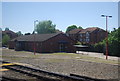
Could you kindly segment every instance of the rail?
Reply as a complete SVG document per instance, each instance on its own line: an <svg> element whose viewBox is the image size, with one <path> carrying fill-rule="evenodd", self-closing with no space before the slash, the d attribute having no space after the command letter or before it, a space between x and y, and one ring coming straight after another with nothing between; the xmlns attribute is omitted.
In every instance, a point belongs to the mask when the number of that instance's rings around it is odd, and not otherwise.
<svg viewBox="0 0 120 81"><path fill-rule="evenodd" d="M70 77L69 75L65 75L51 72L45 71L42 70L29 67L16 64L12 65L7 66L7 65L1 67L8 69L9 69L13 71L19 72L20 73L25 74L29 76L34 77L38 79L37 81L40 79L40 81L42 80L43 81L106 81L104 80L95 79L83 76L78 75L80 76L74 74L70 74ZM9 63L11 62L1 61L3 63Z"/></svg>

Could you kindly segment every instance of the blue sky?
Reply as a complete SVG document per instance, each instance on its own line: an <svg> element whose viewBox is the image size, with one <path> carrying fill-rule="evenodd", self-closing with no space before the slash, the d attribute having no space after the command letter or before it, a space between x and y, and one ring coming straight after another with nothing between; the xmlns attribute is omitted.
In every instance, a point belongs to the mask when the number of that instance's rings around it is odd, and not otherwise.
<svg viewBox="0 0 120 81"><path fill-rule="evenodd" d="M105 18L103 18L102 19L101 14L110 15L114 16L113 17L108 19L108 30L113 30L113 28L118 28L118 3L116 2L3 2L2 5L2 28L4 31L5 27L7 27L15 32L20 31L23 33L32 32L34 28L34 21L37 20L41 21L46 20L50 20L54 23L52 24L56 24L56 28L63 31L66 31L66 28L69 26L74 24L75 25L84 27L82 28L93 27L99 27L103 29L105 29Z"/></svg>

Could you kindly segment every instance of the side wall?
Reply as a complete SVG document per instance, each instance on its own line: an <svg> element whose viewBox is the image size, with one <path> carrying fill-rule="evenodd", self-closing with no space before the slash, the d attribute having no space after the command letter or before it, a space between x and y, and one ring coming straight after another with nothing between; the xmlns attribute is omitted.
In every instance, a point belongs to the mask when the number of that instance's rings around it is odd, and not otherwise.
<svg viewBox="0 0 120 81"><path fill-rule="evenodd" d="M43 47L42 51L45 52L60 52L60 51L59 43L57 42L62 41L67 41L67 43L65 45L65 52L75 52L75 47L73 46L75 43L75 41L74 41L68 37L63 34L60 34L46 41L44 41L43 45L42 49Z"/></svg>
<svg viewBox="0 0 120 81"><path fill-rule="evenodd" d="M10 49L14 49L15 45L15 42L13 41L9 41L8 48Z"/></svg>
<svg viewBox="0 0 120 81"><path fill-rule="evenodd" d="M60 48L59 41L66 41L67 43L65 45L65 52L75 52L75 47L73 46L75 43L75 41L71 39L71 38L66 36L66 35L61 33L61 34L56 35L56 36L49 39L45 41L41 42L37 41L39 42L35 42L35 48L34 45L34 41L26 41L20 42L21 46L20 44L22 50L29 51L34 51L34 47L35 49L35 51L38 52L46 53L49 52L60 52ZM10 49L14 49L15 45L15 42L11 41L9 43L9 47Z"/></svg>

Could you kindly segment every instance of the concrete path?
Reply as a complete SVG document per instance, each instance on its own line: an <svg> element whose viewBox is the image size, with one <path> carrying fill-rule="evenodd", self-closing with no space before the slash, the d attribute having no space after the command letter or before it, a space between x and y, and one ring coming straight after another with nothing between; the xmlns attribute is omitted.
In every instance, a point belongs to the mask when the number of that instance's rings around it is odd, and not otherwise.
<svg viewBox="0 0 120 81"><path fill-rule="evenodd" d="M76 53L86 55L93 57L102 58L102 59L106 59L106 55L105 55L102 53L90 52L78 51L76 51ZM108 60L119 60L120 58L120 57L110 56L108 56Z"/></svg>

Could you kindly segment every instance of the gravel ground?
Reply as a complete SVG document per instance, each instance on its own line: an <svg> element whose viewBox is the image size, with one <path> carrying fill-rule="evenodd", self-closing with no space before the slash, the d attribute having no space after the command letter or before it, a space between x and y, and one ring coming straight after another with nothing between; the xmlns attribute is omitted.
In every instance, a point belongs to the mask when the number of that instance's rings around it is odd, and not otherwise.
<svg viewBox="0 0 120 81"><path fill-rule="evenodd" d="M93 59L92 57L88 57L83 55L69 54L65 55L65 54L62 55L58 54L40 54L38 53L35 55L34 56L32 52L27 52L21 51L15 52L17 51L7 49L3 49L2 52L3 61L4 60L9 60L7 61L17 62L25 64L29 64L36 68L37 68L48 71L53 72L69 75L71 73L85 76L101 79L117 79L114 81L119 81L118 78L118 64L115 63L119 63L117 61L113 60L108 60L106 61L105 59L101 59L94 57L94 63L91 59L91 58ZM96 63L95 61L96 59Z"/></svg>
<svg viewBox="0 0 120 81"><path fill-rule="evenodd" d="M20 73L14 71L8 70L10 71L5 71L2 73L2 77L3 76L7 78L15 79L21 81L25 80L30 81L36 81L36 78L34 77L30 77L26 75L24 75ZM12 75L12 76L11 77L11 75Z"/></svg>

